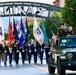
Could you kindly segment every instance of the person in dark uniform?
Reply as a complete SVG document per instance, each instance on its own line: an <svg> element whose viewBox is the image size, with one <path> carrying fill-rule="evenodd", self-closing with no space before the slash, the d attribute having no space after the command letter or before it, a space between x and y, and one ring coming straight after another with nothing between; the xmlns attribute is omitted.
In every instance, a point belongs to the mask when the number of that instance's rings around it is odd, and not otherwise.
<svg viewBox="0 0 76 75"><path fill-rule="evenodd" d="M22 58L22 62L24 65L25 61L25 50L23 45L19 50L20 50Z"/></svg>
<svg viewBox="0 0 76 75"><path fill-rule="evenodd" d="M31 63L32 51L32 46L30 41L29 40L27 47L27 51L28 59L29 63Z"/></svg>
<svg viewBox="0 0 76 75"><path fill-rule="evenodd" d="M37 57L39 49L39 45L35 40L34 43L34 63L37 63Z"/></svg>
<svg viewBox="0 0 76 75"><path fill-rule="evenodd" d="M15 40L14 45L13 43L13 48L15 55L14 53L15 57L15 62L18 66L19 58L19 50L18 41Z"/></svg>
<svg viewBox="0 0 76 75"><path fill-rule="evenodd" d="M8 56L9 54L9 64L11 65L12 64L12 60L13 52L13 44L11 44L8 49L9 49Z"/></svg>
<svg viewBox="0 0 76 75"><path fill-rule="evenodd" d="M1 62L2 54L2 45L0 41L0 64L1 66Z"/></svg>
<svg viewBox="0 0 76 75"><path fill-rule="evenodd" d="M26 43L24 44L25 56L25 60L28 60L28 49L27 51L28 47L28 43Z"/></svg>
<svg viewBox="0 0 76 75"><path fill-rule="evenodd" d="M7 42L4 42L3 49L3 58L4 64L6 67L7 59L8 51L8 47L6 43Z"/></svg>
<svg viewBox="0 0 76 75"><path fill-rule="evenodd" d="M57 32L58 37L66 37L68 34L68 29L66 28L65 27L64 23L62 23L60 28L58 30L58 34Z"/></svg>
<svg viewBox="0 0 76 75"><path fill-rule="evenodd" d="M45 50L46 62L47 64L48 62L48 53L50 49L50 43L47 47L45 44L44 48Z"/></svg>
<svg viewBox="0 0 76 75"><path fill-rule="evenodd" d="M42 44L41 46L40 44L39 51L41 64L43 63L43 58L44 48L44 44Z"/></svg>

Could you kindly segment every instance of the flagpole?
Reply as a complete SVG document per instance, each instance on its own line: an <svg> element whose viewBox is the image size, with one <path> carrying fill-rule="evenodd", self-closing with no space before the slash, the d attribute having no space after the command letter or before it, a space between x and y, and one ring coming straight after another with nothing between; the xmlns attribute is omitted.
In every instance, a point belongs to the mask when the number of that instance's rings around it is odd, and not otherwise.
<svg viewBox="0 0 76 75"><path fill-rule="evenodd" d="M27 11L26 13L26 18L25 16L26 21L25 19L25 26L26 24L25 29L25 42L27 43L30 39L29 40L30 35L28 26L27 15Z"/></svg>

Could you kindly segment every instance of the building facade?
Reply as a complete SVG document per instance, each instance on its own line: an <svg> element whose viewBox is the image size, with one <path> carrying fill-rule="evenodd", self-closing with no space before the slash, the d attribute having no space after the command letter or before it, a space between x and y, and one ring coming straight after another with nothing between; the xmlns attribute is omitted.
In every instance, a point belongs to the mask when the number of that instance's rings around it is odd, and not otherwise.
<svg viewBox="0 0 76 75"><path fill-rule="evenodd" d="M57 6L64 7L65 0L56 0L52 3Z"/></svg>

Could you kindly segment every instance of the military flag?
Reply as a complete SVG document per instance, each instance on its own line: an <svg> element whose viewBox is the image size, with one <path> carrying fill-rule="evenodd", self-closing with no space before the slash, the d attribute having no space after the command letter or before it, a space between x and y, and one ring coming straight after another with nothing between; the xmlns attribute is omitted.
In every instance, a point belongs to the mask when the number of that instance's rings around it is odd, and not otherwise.
<svg viewBox="0 0 76 75"><path fill-rule="evenodd" d="M13 17L13 35L15 40L18 41L19 41L18 31L17 28L17 23L16 25L15 21Z"/></svg>
<svg viewBox="0 0 76 75"><path fill-rule="evenodd" d="M26 17L26 21L25 32L25 40L26 44L29 39L30 34L28 26L27 15Z"/></svg>
<svg viewBox="0 0 76 75"><path fill-rule="evenodd" d="M10 21L10 17L9 15L9 19L8 28L8 39L9 43L8 41L8 46L10 46L13 41L13 34L12 25Z"/></svg>
<svg viewBox="0 0 76 75"><path fill-rule="evenodd" d="M20 28L19 41L19 46L20 48L23 47L25 37L24 39L24 36L25 32L24 27L24 25L22 21L22 17L20 23Z"/></svg>
<svg viewBox="0 0 76 75"><path fill-rule="evenodd" d="M5 39L3 28L3 26L2 21L0 16L0 42L3 43Z"/></svg>
<svg viewBox="0 0 76 75"><path fill-rule="evenodd" d="M48 40L47 33L46 35L46 30L43 18L42 19L42 29L44 36L44 43L47 47L49 45Z"/></svg>
<svg viewBox="0 0 76 75"><path fill-rule="evenodd" d="M21 29L22 33L26 34L25 33L24 25L22 21L22 17L21 16L20 27L20 31Z"/></svg>
<svg viewBox="0 0 76 75"><path fill-rule="evenodd" d="M41 46L43 44L44 40L44 36L42 31L37 22L35 17L34 16L34 21L33 30L33 34L35 38L39 43Z"/></svg>

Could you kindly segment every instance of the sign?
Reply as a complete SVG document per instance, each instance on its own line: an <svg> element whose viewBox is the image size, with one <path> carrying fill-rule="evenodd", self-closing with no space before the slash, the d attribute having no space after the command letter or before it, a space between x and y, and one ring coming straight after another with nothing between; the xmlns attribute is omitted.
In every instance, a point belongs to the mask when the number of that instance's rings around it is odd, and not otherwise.
<svg viewBox="0 0 76 75"><path fill-rule="evenodd" d="M12 15L16 15L18 14L22 15L20 14L26 15L30 14L33 15L37 12L39 12L35 15L42 15L42 8L40 7L36 9L35 10L34 12L34 8L31 6L30 6L26 8L24 7L26 6L13 6L9 7L7 6L3 6L5 7L1 7L0 12L0 17L2 14L6 15L10 15L8 14Z"/></svg>

